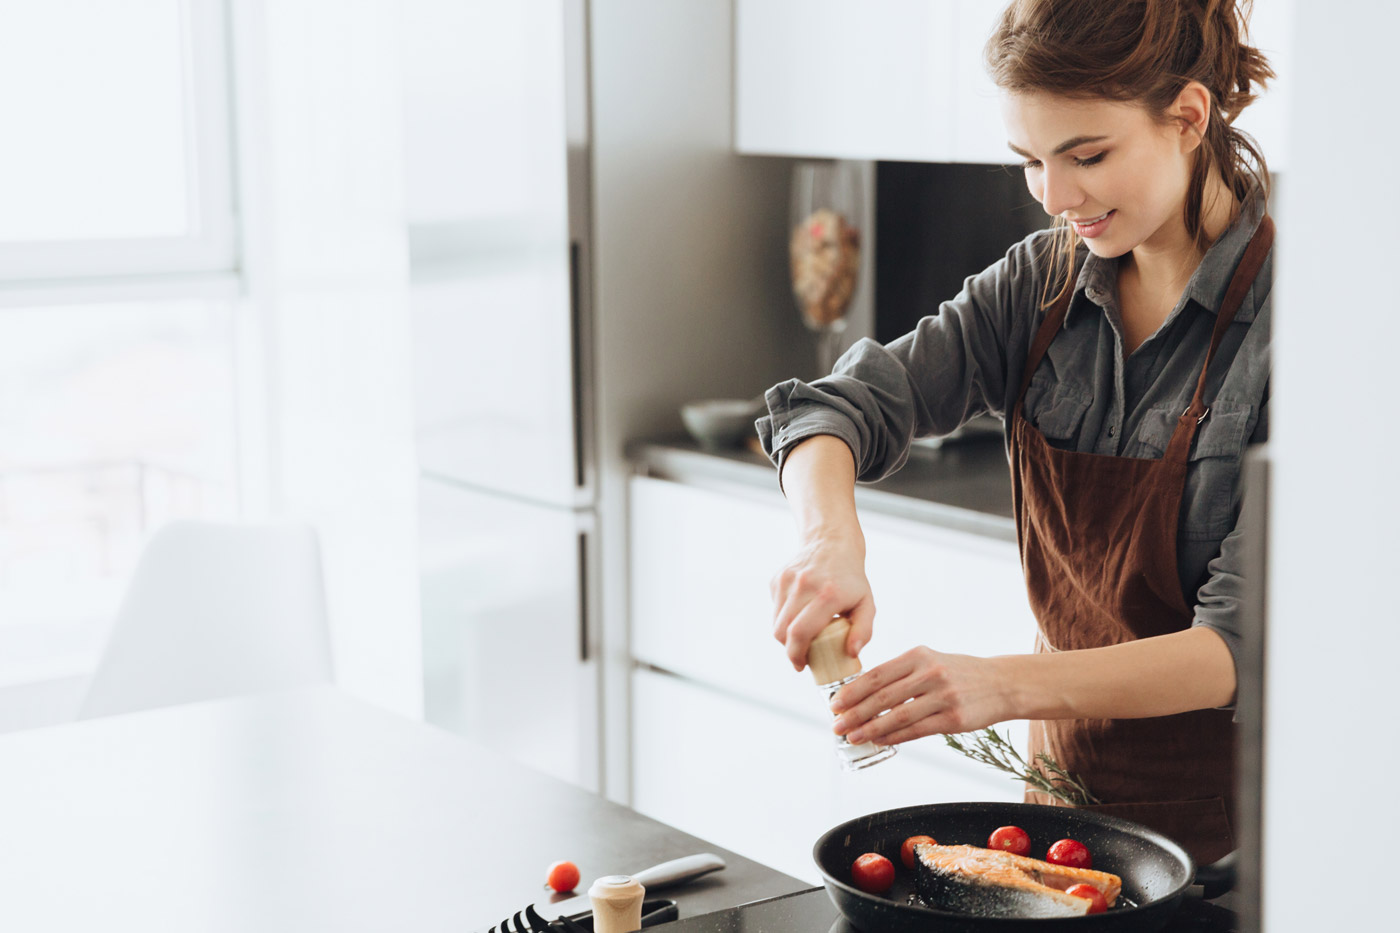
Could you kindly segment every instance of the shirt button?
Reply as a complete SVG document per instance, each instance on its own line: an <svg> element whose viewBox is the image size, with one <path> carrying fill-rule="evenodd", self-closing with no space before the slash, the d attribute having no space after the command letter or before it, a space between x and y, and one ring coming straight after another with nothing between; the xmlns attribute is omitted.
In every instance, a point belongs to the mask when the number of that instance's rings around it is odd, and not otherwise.
<svg viewBox="0 0 1400 933"><path fill-rule="evenodd" d="M1115 436L1115 427L1111 426L1107 430L1107 435L1111 438Z"/></svg>

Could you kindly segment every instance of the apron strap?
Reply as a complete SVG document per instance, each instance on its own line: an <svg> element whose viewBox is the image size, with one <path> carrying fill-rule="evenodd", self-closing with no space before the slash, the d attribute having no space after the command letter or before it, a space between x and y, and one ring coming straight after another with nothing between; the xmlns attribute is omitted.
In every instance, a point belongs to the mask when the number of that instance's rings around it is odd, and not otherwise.
<svg viewBox="0 0 1400 933"><path fill-rule="evenodd" d="M1019 409L1022 404L1033 374L1048 350L1049 346L1063 325L1073 295L1076 289L1075 285L1071 285L1055 302L1048 311L1037 333L1025 365L1021 385L1016 399L1015 408ZM1078 277L1072 268L1071 275Z"/></svg>
<svg viewBox="0 0 1400 933"><path fill-rule="evenodd" d="M1197 429L1210 413L1203 400L1208 370L1221 343L1266 259L1273 244L1275 227L1271 217L1265 213L1260 222L1232 276L1216 320L1208 353L1199 375L1191 403L1179 418L1164 458L1183 461L1187 459Z"/></svg>

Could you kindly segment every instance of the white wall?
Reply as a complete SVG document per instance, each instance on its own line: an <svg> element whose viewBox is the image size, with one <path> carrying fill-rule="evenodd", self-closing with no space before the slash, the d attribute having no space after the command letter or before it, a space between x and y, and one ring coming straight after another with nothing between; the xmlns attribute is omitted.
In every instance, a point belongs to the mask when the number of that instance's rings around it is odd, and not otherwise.
<svg viewBox="0 0 1400 933"><path fill-rule="evenodd" d="M1400 13L1390 6L1367 3L1297 3L1290 171L1281 195L1274 352L1271 453L1274 480L1271 506L1265 805L1264 930L1279 931L1395 929L1387 851L1400 829L1395 785L1400 766L1396 712L1396 660L1400 655L1400 620L1395 579L1400 562L1400 443L1392 426L1400 326L1394 267L1400 248L1400 198L1389 161L1400 148L1393 96L1394 38L1400 31ZM1344 859L1348 877L1340 887L1299 868L1330 859Z"/></svg>

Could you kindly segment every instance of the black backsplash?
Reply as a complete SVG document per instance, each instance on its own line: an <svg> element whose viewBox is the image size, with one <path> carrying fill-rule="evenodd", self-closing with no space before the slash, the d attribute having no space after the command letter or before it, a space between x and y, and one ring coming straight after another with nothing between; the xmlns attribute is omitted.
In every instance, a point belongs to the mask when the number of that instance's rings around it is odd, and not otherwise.
<svg viewBox="0 0 1400 933"><path fill-rule="evenodd" d="M1008 165L881 162L875 166L876 214L874 319L876 340L885 344L912 330L920 317L936 313L940 303L957 296L966 277L981 271L1004 256L1011 246L1032 232L1049 226L1052 220L1029 194L1020 168Z"/></svg>

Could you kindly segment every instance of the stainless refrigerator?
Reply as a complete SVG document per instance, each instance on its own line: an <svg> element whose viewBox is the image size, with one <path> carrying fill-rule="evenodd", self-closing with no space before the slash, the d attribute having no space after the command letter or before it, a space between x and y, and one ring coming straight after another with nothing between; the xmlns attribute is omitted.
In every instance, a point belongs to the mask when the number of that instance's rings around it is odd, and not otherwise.
<svg viewBox="0 0 1400 933"><path fill-rule="evenodd" d="M593 790L599 787L598 559L596 458L593 444L588 81L585 0L522 4L463 4L449 0L411 0L403 6L404 151L411 254L425 704L425 719L499 750L502 754Z"/></svg>

